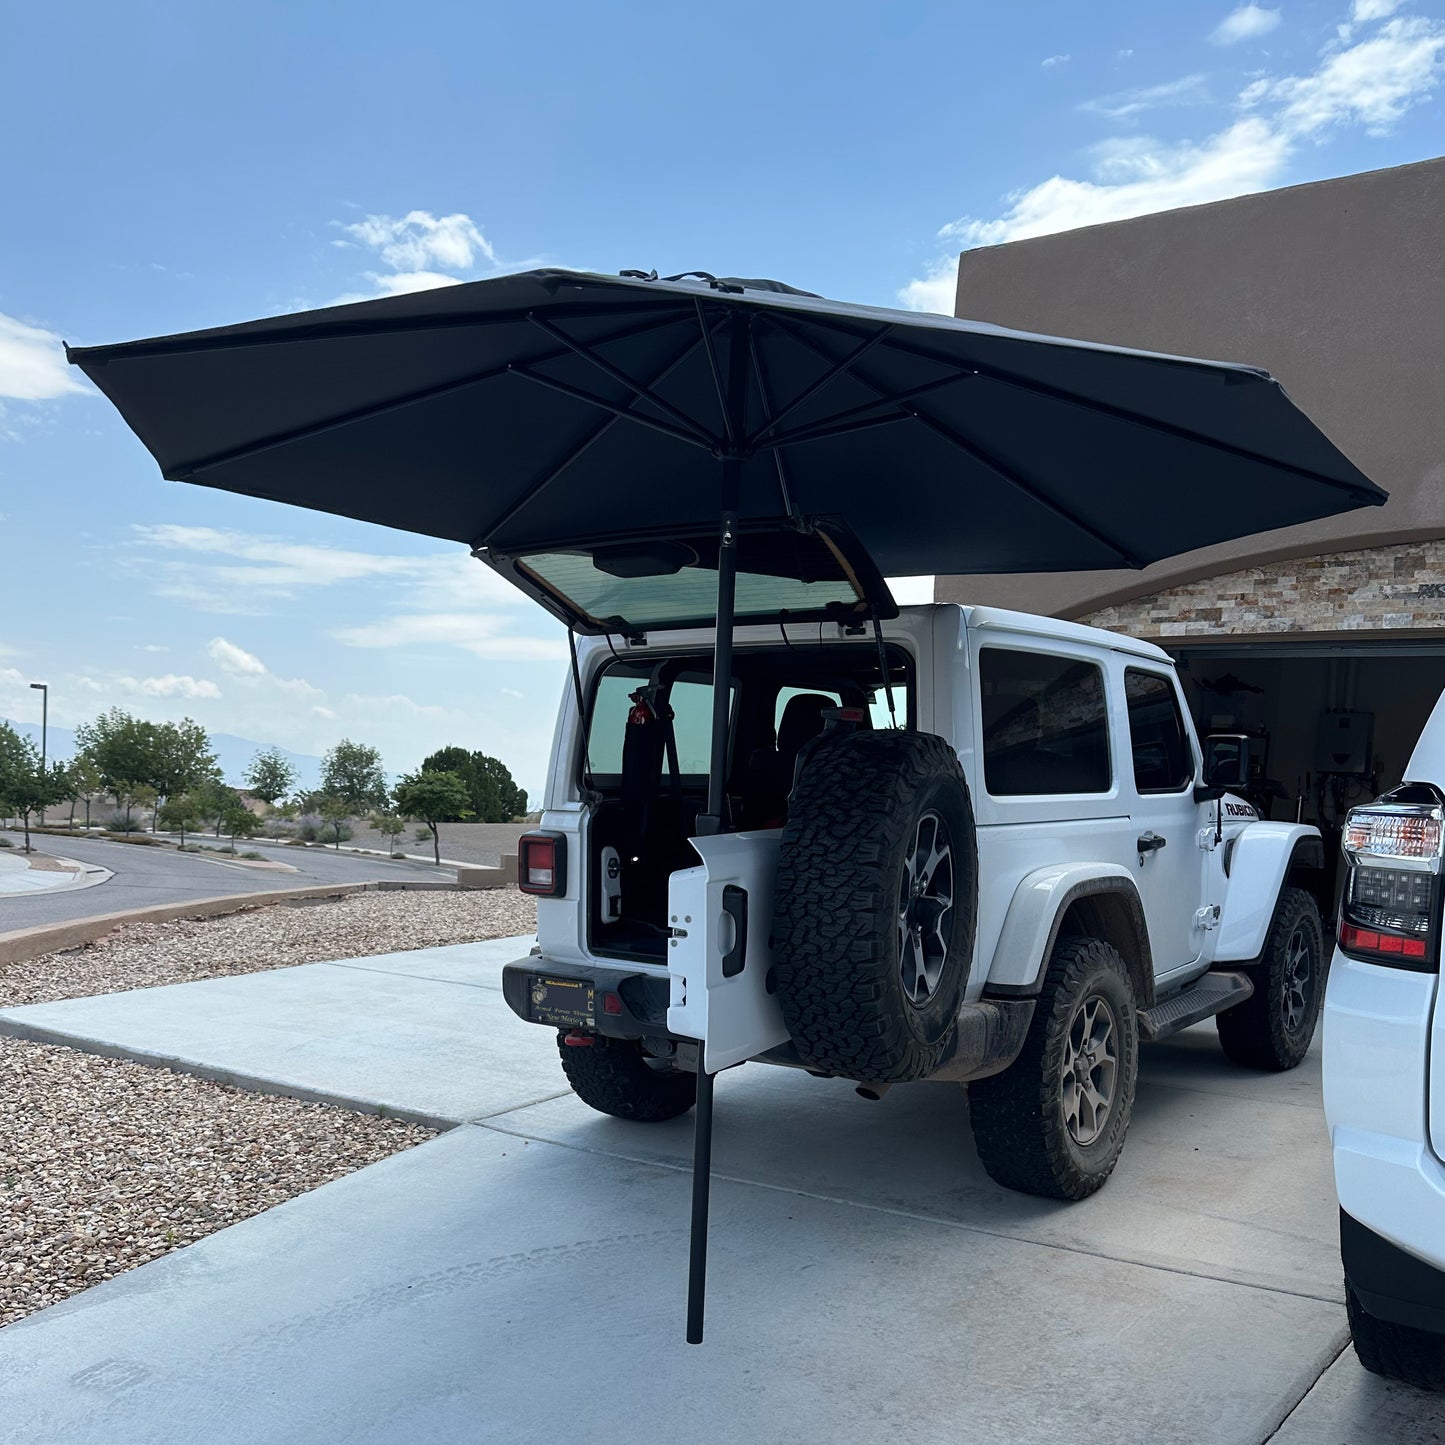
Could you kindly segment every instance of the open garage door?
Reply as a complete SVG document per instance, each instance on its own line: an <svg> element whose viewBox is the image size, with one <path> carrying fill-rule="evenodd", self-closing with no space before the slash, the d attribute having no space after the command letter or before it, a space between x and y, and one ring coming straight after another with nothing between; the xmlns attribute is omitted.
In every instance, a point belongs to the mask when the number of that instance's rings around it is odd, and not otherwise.
<svg viewBox="0 0 1445 1445"><path fill-rule="evenodd" d="M1246 737L1251 777L1247 792L1263 816L1314 823L1325 833L1328 866L1338 854L1338 833L1348 808L1397 785L1429 713L1445 686L1445 636L1412 636L1396 641L1357 641L1321 637L1234 639L1172 647L1201 739Z"/></svg>

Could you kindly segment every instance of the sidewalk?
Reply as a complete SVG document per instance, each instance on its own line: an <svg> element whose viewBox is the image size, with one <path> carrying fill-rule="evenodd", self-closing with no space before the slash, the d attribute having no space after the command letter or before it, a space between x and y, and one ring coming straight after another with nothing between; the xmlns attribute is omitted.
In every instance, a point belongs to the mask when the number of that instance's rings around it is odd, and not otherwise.
<svg viewBox="0 0 1445 1445"><path fill-rule="evenodd" d="M71 859L47 854L26 854L18 850L0 850L0 896L15 896L32 893L55 893L91 887L104 882L114 875L111 871Z"/></svg>
<svg viewBox="0 0 1445 1445"><path fill-rule="evenodd" d="M1094 1199L1068 1206L1007 1193L988 1181L971 1146L963 1089L917 1084L867 1104L846 1083L754 1064L719 1079L707 1344L682 1344L692 1120L633 1126L589 1112L565 1089L552 1032L516 1021L499 995L500 965L527 952L531 940L509 938L0 1011L0 1028L452 1126L444 1135L118 1278L0 1332L0 1413L16 1445L214 1441L553 1442L583 1432L607 1445L645 1431L697 1442L1050 1442L1415 1442L1445 1431L1445 1403L1366 1377L1346 1351L1329 1150L1318 1102L1318 1054L1290 1075L1249 1074L1226 1063L1208 1026L1146 1049L1130 1140L1114 1179Z"/></svg>

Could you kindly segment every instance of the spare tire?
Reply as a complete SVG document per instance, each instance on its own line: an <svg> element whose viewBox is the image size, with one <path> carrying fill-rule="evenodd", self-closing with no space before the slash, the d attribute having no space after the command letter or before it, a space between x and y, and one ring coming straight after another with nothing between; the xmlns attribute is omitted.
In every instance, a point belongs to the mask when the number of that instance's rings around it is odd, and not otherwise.
<svg viewBox="0 0 1445 1445"><path fill-rule="evenodd" d="M810 756L792 795L780 850L771 935L774 978L784 1020L804 1064L818 1072L871 1082L900 1082L922 1078L937 1068L949 1052L972 961L977 911L977 845L971 800L958 758L949 744L937 735L891 730L826 737Z"/></svg>

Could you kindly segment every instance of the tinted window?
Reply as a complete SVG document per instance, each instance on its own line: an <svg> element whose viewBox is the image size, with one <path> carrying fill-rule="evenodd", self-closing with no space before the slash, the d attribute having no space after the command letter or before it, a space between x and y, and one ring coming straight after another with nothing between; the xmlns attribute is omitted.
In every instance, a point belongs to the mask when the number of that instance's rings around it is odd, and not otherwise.
<svg viewBox="0 0 1445 1445"><path fill-rule="evenodd" d="M588 752L589 765L594 774L615 775L622 772L623 740L632 703L629 695L646 684L646 678L610 670L600 679L595 696ZM708 683L679 680L673 684L670 695L680 774L706 774L709 768L713 687Z"/></svg>
<svg viewBox="0 0 1445 1445"><path fill-rule="evenodd" d="M985 784L993 796L1106 792L1111 778L1103 678L1098 665L1067 658L985 647L979 654Z"/></svg>
<svg viewBox="0 0 1445 1445"><path fill-rule="evenodd" d="M1181 790L1193 780L1194 763L1175 689L1169 677L1128 668L1124 673L1135 781L1139 793Z"/></svg>

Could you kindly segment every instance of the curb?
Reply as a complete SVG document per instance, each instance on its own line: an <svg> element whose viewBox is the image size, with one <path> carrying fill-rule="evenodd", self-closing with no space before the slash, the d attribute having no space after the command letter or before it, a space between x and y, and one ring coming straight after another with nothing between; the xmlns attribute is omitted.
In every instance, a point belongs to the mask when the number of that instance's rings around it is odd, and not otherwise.
<svg viewBox="0 0 1445 1445"><path fill-rule="evenodd" d="M41 1043L58 1045L95 1055L133 1062L148 1067L163 1068L256 1093L279 1096L376 1115L445 1132L462 1126L465 1121L388 1104L383 1101L291 1084L268 1076L208 1065L188 1058L109 1043L59 1029L29 1024L0 1013L0 1035Z"/></svg>
<svg viewBox="0 0 1445 1445"><path fill-rule="evenodd" d="M376 889L373 882L324 885L233 894L95 915L85 918L0 933L0 965L22 962L46 953L79 947L98 939L123 924L210 918L291 901L338 898Z"/></svg>

